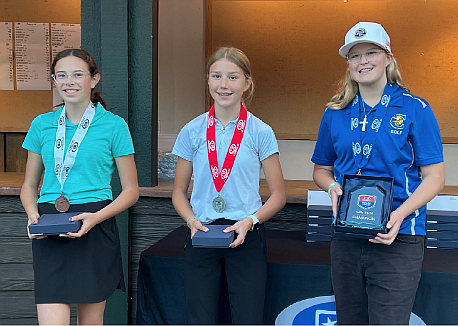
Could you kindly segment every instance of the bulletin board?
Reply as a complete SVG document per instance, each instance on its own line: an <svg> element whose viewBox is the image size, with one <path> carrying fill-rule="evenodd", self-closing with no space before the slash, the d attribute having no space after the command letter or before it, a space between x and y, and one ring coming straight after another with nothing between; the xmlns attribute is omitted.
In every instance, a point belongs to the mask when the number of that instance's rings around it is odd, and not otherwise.
<svg viewBox="0 0 458 326"><path fill-rule="evenodd" d="M1 0L2 6L0 12L0 22L23 22L46 23L63 23L80 24L81 18L81 0ZM0 132L26 132L28 129L33 118L42 113L47 112L52 110L53 102L52 90L19 90L17 89L15 84L14 90L0 90L0 101L1 105L0 114Z"/></svg>
<svg viewBox="0 0 458 326"><path fill-rule="evenodd" d="M250 58L255 82L255 94L250 109L254 114L273 127L278 139L316 139L321 118L327 104L338 88L338 82L345 74L346 62L337 52L344 43L345 33L359 21L372 21L381 23L390 35L393 53L400 65L403 78L411 93L427 100L431 105L438 120L444 143L458 143L458 36L458 6L456 0L318 0L289 1L255 0L208 0L206 11L206 51L207 55L220 46L230 45L241 48Z"/></svg>

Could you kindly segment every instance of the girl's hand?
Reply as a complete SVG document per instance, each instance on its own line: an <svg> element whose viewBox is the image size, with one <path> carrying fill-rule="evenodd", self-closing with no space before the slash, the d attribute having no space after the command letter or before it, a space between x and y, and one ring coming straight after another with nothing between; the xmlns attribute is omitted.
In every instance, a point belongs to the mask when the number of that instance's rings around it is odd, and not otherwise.
<svg viewBox="0 0 458 326"><path fill-rule="evenodd" d="M203 232L207 232L210 230L205 226L196 218L190 218L189 222L188 220L188 225L191 231L191 240L192 238L198 230L205 231Z"/></svg>
<svg viewBox="0 0 458 326"><path fill-rule="evenodd" d="M75 233L71 232L69 232L65 234L61 234L58 236L64 237L75 238L79 238L86 234L91 229L98 223L96 219L96 213L84 213L77 215L73 216L70 220L73 221L80 220L83 222L79 231Z"/></svg>
<svg viewBox="0 0 458 326"><path fill-rule="evenodd" d="M339 184L335 184L331 189L330 192L332 205L332 209L334 217L337 217L338 200L339 198L343 193L343 192L340 185Z"/></svg>
<svg viewBox="0 0 458 326"><path fill-rule="evenodd" d="M235 231L237 234L237 236L234 241L230 244L230 248L234 248L240 245L244 242L247 232L251 229L253 222L254 221L250 218L252 217L248 217L243 220L237 222L233 225L229 227L226 228L223 232L227 233L231 231Z"/></svg>
<svg viewBox="0 0 458 326"><path fill-rule="evenodd" d="M387 229L388 227L389 231L387 234L378 233L376 237L373 239L369 239L370 242L375 243L379 243L389 245L393 244L392 243L395 239L397 235L402 222L404 218L399 212L395 211L394 211L390 213L390 218L387 224Z"/></svg>
<svg viewBox="0 0 458 326"><path fill-rule="evenodd" d="M40 217L38 213L33 213L28 216L28 222L27 227L28 237L31 239L41 239L47 237L47 235L36 235L32 236L29 231L29 225L33 224L37 224L38 222L39 217Z"/></svg>

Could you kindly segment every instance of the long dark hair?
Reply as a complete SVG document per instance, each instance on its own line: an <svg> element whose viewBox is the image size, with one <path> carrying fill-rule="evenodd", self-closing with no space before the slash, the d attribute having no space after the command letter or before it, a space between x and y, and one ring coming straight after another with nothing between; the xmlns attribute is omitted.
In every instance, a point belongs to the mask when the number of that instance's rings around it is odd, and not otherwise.
<svg viewBox="0 0 458 326"><path fill-rule="evenodd" d="M95 76L96 74L100 74L100 72L95 61L91 55L86 51L82 49L73 48L71 49L66 49L58 53L54 58L51 68L51 73L54 74L55 72L55 67L58 61L63 58L70 56L73 56L81 59L87 64L91 77ZM108 109L107 103L103 98L100 91L95 92L93 88L91 91L91 101L94 103L98 102L106 109Z"/></svg>

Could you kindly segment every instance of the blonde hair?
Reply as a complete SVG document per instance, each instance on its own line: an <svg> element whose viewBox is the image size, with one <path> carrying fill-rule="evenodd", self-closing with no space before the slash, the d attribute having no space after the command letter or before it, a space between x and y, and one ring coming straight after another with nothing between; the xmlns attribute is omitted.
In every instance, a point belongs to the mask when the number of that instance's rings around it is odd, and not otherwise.
<svg viewBox="0 0 458 326"><path fill-rule="evenodd" d="M355 97L358 91L358 84L351 78L348 68L345 76L342 80L341 79L338 93L333 96L327 106L332 109L337 110L345 108ZM397 62L393 56L390 63L386 68L387 82L391 84L397 84L401 88L407 91L410 91L405 85L402 78Z"/></svg>
<svg viewBox="0 0 458 326"><path fill-rule="evenodd" d="M228 60L238 66L242 71L244 75L247 80L251 79L251 86L249 90L243 94L242 101L244 106L248 106L252 99L254 92L254 81L252 77L251 70L251 65L249 60L245 53L239 49L234 47L220 47L214 52L208 60L206 65L207 77L208 78L210 67L217 61L224 58Z"/></svg>

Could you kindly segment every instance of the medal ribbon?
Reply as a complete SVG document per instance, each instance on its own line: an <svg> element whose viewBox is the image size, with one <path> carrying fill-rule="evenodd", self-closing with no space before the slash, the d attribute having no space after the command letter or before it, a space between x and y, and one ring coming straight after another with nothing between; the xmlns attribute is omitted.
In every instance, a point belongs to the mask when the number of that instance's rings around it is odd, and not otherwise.
<svg viewBox="0 0 458 326"><path fill-rule="evenodd" d="M374 119L367 130L364 132L366 137L362 137L359 127L359 120L361 103L363 100L359 93L356 96L351 107L351 130L352 150L355 163L359 170L359 171L368 164L373 148L375 145L383 119L386 115L391 97L394 92L390 84L387 83L382 97L379 103L373 108L376 108Z"/></svg>
<svg viewBox="0 0 458 326"><path fill-rule="evenodd" d="M64 158L66 120L65 107L64 105L58 121L58 125L54 150L55 172L61 186L61 193L63 193L63 186L70 171L74 164L76 156L79 150L79 146L84 138L95 114L95 107L91 102L86 109L72 138Z"/></svg>
<svg viewBox="0 0 458 326"><path fill-rule="evenodd" d="M206 133L208 157L211 174L217 191L219 193L227 180L230 174L242 140L246 125L247 119L247 110L241 103L241 110L231 142L225 157L221 171L219 170L217 157L216 142L215 113L214 104L209 111L207 119L207 133Z"/></svg>

